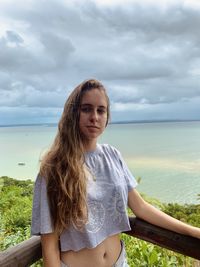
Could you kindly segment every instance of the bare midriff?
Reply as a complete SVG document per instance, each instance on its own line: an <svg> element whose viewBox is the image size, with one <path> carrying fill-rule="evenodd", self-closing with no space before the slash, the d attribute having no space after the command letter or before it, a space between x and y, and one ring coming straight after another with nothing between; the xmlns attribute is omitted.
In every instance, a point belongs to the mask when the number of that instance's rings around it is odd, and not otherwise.
<svg viewBox="0 0 200 267"><path fill-rule="evenodd" d="M111 267L114 265L118 258L120 254L121 250L121 244L119 236L119 234L108 237L104 241L94 248L91 249L85 248L75 252L76 251L71 251L61 252L61 258L62 262L66 264L69 267Z"/></svg>

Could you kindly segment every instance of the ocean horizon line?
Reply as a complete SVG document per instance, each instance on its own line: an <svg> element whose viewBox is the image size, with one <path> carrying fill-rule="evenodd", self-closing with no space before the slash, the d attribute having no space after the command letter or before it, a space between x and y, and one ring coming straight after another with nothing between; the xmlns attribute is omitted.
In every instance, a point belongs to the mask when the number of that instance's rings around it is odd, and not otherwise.
<svg viewBox="0 0 200 267"><path fill-rule="evenodd" d="M109 122L109 124L132 124L149 123L158 123L181 122L199 122L200 120L200 119L161 119L159 120L133 120L121 121L117 121ZM0 127L15 127L32 126L40 126L53 127L58 125L58 123L42 122L44 123L29 123L11 124L0 124Z"/></svg>

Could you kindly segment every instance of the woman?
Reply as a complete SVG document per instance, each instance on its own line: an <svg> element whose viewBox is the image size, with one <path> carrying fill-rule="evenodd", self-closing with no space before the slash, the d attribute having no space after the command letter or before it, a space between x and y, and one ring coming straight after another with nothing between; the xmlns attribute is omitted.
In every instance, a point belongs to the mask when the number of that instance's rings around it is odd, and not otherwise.
<svg viewBox="0 0 200 267"><path fill-rule="evenodd" d="M42 161L40 171L35 184L32 220L32 234L41 234L43 261L45 267L116 267L128 266L123 242L120 241L119 234L124 231L130 230L129 220L126 211L127 203L136 216L154 224L176 232L193 236L200 238L200 229L183 223L158 210L143 200L135 188L137 184L134 178L129 171L118 150L109 145L98 145L97 140L108 124L110 113L109 100L104 87L99 81L93 79L85 81L75 88L67 100L58 127L58 133L51 148Z"/></svg>

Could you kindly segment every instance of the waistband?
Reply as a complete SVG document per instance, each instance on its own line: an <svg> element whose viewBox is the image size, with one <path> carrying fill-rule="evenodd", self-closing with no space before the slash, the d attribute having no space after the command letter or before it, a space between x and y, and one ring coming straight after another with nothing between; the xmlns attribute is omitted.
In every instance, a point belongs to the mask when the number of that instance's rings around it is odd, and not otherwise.
<svg viewBox="0 0 200 267"><path fill-rule="evenodd" d="M127 262L126 253L125 246L123 241L121 241L121 251L119 257L116 262L113 266L114 267L129 267L128 263Z"/></svg>

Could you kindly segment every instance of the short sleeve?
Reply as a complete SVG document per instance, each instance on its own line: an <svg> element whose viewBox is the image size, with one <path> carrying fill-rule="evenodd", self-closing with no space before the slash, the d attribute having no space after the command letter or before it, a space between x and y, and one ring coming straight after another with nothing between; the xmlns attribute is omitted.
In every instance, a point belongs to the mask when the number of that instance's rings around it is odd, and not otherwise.
<svg viewBox="0 0 200 267"><path fill-rule="evenodd" d="M136 187L138 184L135 178L130 171L126 163L122 157L120 152L119 151L115 149L117 153L122 169L125 177L128 189L128 191L129 191Z"/></svg>
<svg viewBox="0 0 200 267"><path fill-rule="evenodd" d="M48 233L52 233L53 231L51 220L50 211L47 194L46 180L38 175L35 183L33 199L32 216L31 231L31 235L38 235Z"/></svg>

